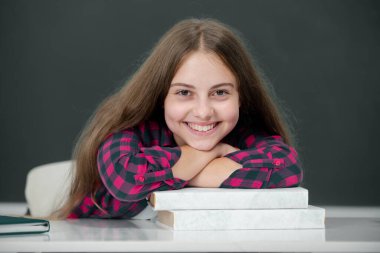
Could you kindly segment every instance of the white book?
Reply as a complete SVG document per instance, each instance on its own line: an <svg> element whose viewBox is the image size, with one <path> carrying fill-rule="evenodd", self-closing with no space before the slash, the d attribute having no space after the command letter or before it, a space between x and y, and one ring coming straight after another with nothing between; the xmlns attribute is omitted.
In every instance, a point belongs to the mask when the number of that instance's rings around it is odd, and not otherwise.
<svg viewBox="0 0 380 253"><path fill-rule="evenodd" d="M174 230L233 230L268 229L320 229L325 227L325 209L313 206L303 209L265 209L237 210L182 210L158 211L156 222Z"/></svg>
<svg viewBox="0 0 380 253"><path fill-rule="evenodd" d="M194 188L185 188L178 190L153 192L150 199L150 203L154 210L183 210L194 209L198 210L203 209L215 210L224 209L290 209L308 208L308 190L302 187L286 188L264 189L239 189L235 188L231 189L223 188Z"/></svg>

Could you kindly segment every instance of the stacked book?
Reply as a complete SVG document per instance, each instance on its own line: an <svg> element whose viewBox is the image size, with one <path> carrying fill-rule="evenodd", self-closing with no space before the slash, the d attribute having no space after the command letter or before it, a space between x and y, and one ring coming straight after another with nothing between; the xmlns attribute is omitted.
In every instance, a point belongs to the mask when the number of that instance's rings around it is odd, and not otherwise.
<svg viewBox="0 0 380 253"><path fill-rule="evenodd" d="M168 226L174 230L229 230L242 229L246 230L251 229L317 229L324 228L325 214L325 209L308 205L308 190L301 187L293 188L259 189L234 189L212 188L186 188L178 190L154 192L150 199L150 204L157 213L156 222Z"/></svg>

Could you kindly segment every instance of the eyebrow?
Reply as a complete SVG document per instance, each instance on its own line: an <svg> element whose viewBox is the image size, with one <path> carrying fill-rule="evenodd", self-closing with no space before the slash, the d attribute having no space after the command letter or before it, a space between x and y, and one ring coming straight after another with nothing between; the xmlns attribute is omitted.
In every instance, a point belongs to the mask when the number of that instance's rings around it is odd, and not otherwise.
<svg viewBox="0 0 380 253"><path fill-rule="evenodd" d="M180 86L190 88L195 89L195 86L190 84L182 83L172 83L170 87ZM221 84L216 84L211 87L211 89L219 88L220 87L225 86L229 86L233 88L235 87L235 85L231 83L219 83Z"/></svg>

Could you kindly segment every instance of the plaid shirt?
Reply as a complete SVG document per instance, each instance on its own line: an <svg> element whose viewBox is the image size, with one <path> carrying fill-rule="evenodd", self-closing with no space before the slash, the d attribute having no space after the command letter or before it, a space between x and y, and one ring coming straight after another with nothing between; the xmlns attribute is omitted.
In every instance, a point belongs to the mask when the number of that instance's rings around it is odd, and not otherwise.
<svg viewBox="0 0 380 253"><path fill-rule="evenodd" d="M70 214L68 218L86 217L111 218L131 218L143 210L147 205L147 199L153 191L174 190L184 188L189 182L173 177L171 168L178 160L181 154L180 148L175 143L172 132L165 126L161 126L156 122L150 121L108 136L99 148L97 162L100 176L102 183L94 196L87 195L79 206ZM223 188L274 188L298 186L302 180L303 176L302 170L295 149L283 143L281 136L271 136L241 129L236 129L222 141L240 149L225 156L241 164L242 168L235 171L219 186Z"/></svg>

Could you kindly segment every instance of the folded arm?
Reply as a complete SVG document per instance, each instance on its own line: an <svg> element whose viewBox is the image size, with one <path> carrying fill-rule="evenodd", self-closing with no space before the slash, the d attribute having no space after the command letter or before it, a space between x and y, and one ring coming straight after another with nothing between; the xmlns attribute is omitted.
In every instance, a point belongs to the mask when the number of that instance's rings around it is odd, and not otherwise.
<svg viewBox="0 0 380 253"><path fill-rule="evenodd" d="M198 187L207 187L216 188L220 186L231 174L242 167L242 165L230 159L225 157L220 157L222 158L217 158L213 160L203 169L194 177L189 181L189 186Z"/></svg>
<svg viewBox="0 0 380 253"><path fill-rule="evenodd" d="M303 173L297 153L294 148L287 145L283 142L280 136L276 136L256 137L252 135L245 139L247 140L242 150L238 150L228 154L224 157L215 159L211 162L196 176L189 182L189 185L199 187L245 188L271 188L290 187L299 185L303 178Z"/></svg>
<svg viewBox="0 0 380 253"><path fill-rule="evenodd" d="M99 174L104 185L113 197L121 201L138 201L146 199L151 192L158 190L170 190L183 188L188 182L179 178L174 177L171 169L178 160L181 155L181 151L179 147L156 146L144 147L141 139L132 129L111 135L100 147L97 158Z"/></svg>

